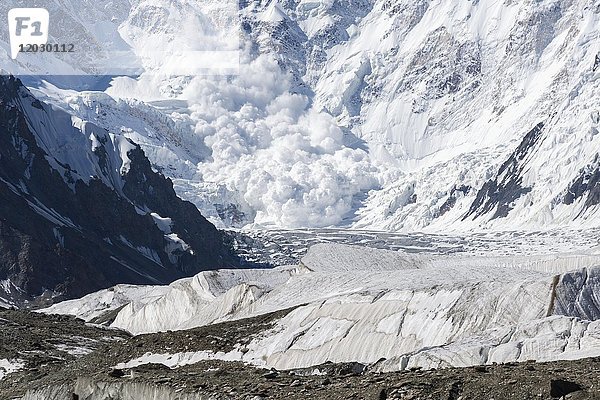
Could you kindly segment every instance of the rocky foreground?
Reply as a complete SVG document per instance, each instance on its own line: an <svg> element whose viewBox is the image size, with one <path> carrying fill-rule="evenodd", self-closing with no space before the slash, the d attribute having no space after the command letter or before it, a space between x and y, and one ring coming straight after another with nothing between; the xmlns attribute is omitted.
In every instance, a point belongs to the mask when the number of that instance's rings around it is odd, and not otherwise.
<svg viewBox="0 0 600 400"><path fill-rule="evenodd" d="M371 399L548 399L552 398L589 399L600 398L600 358L544 363L529 362L424 371L418 370L389 373L371 373L371 366L355 363L336 364L330 363L310 368L282 371L255 368L238 362L207 360L173 369L160 364L146 364L131 368L114 368L119 364L149 353L196 351L227 352L259 335L289 310L254 318L206 326L190 330L133 336L118 330L98 327L71 317L39 314L24 311L0 310L0 361L21 365L19 369L0 380L0 399L7 399L171 399L187 400L198 399Z"/></svg>

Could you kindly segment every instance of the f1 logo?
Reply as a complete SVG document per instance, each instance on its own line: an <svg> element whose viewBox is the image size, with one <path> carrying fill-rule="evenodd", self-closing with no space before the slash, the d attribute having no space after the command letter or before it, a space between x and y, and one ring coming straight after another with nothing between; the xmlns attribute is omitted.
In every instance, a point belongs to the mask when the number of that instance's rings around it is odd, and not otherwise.
<svg viewBox="0 0 600 400"><path fill-rule="evenodd" d="M43 8L13 8L8 13L8 24L10 32L11 52L12 59L16 59L18 54L23 48L23 46L32 45L42 45L47 44L48 39L49 19L49 12Z"/></svg>

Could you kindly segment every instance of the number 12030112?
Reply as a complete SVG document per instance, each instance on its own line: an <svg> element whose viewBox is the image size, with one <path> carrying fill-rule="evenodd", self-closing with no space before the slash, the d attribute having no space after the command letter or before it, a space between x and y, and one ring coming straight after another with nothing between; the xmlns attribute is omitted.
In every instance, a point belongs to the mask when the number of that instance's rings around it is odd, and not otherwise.
<svg viewBox="0 0 600 400"><path fill-rule="evenodd" d="M32 53L44 52L65 53L70 53L75 52L75 44L40 44L42 45L34 44L19 44L19 52Z"/></svg>

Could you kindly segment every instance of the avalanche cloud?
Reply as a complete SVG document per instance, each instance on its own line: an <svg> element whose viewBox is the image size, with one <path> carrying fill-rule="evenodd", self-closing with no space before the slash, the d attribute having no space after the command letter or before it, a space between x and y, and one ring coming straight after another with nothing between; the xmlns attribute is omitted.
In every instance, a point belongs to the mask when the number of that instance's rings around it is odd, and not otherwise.
<svg viewBox="0 0 600 400"><path fill-rule="evenodd" d="M346 136L331 115L315 110L307 96L290 92L290 79L270 56L262 55L241 66L240 75L230 78L194 77L183 90L181 96L190 104L185 119L193 126L193 131L186 133L208 148L208 156L201 159L194 174L201 186L187 180L175 183L189 195L190 186L198 191L211 186L220 190L216 203L228 198L246 215L245 222L252 222L259 226L283 226L290 227L339 225L353 212L355 198L362 193L381 187L386 179L387 174L383 165L374 161L365 149L348 147ZM114 81L108 93L115 96L121 95L119 85L141 85L129 82ZM205 205L196 203L203 210ZM208 215L215 214L209 210Z"/></svg>

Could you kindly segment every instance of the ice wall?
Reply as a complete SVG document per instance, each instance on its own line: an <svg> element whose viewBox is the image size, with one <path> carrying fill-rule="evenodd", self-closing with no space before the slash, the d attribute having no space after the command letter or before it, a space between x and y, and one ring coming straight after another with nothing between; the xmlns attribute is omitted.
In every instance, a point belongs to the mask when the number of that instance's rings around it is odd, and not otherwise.
<svg viewBox="0 0 600 400"><path fill-rule="evenodd" d="M136 382L100 381L90 378L77 378L75 385L67 384L52 386L30 390L26 394L21 400L62 400L78 398L80 400L103 400L108 399L131 400L208 400L210 397L198 393L192 394L186 394L164 385L157 385L147 382Z"/></svg>
<svg viewBox="0 0 600 400"><path fill-rule="evenodd" d="M322 244L312 247L299 266L267 270L227 270L208 272L174 283L159 297L150 302L132 301L119 312L112 326L139 333L184 329L296 307L248 345L246 352L218 356L281 369L307 367L329 361L338 362L356 361L371 364L383 358L388 360L379 367L385 370L421 366L469 365L489 362L522 360L525 356L543 360L553 357L574 357L578 354L595 354L595 321L600 315L600 259L596 254L569 254L546 256L516 256L496 257L420 255L342 245ZM580 348L566 347L566 337L570 343L582 343ZM526 346L537 346L535 351Z"/></svg>

